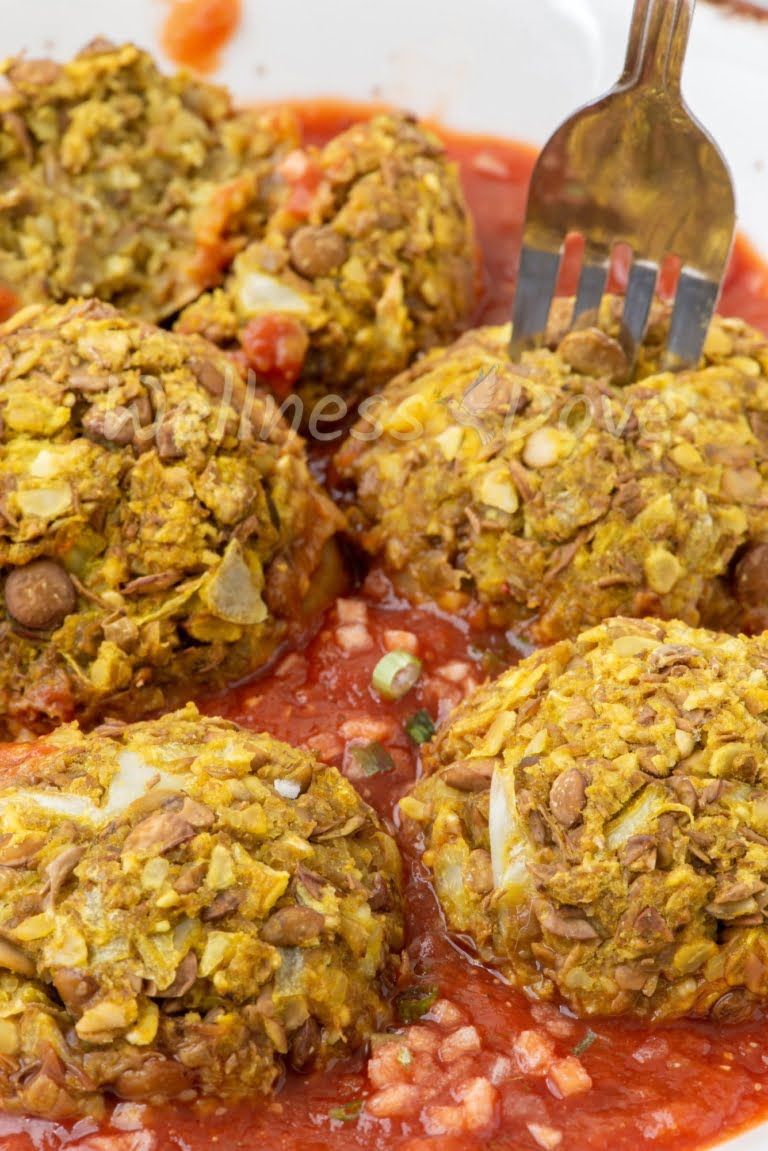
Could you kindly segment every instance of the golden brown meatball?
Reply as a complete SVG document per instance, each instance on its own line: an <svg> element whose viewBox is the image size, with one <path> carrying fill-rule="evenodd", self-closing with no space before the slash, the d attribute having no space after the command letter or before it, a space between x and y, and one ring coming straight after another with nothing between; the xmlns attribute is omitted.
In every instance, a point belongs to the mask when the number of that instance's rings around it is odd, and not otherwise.
<svg viewBox="0 0 768 1151"><path fill-rule="evenodd" d="M332 140L320 151L309 149L291 154L279 167L289 194L267 224L265 235L239 255L225 286L193 304L181 317L179 330L199 332L227 347L239 341L252 368L280 390L296 382L307 397L374 387L405 367L416 353L454 336L467 319L474 300L476 271L473 232L456 171L436 136L406 116L387 115L357 124Z"/></svg>
<svg viewBox="0 0 768 1151"><path fill-rule="evenodd" d="M446 350L432 352L387 386L337 455L338 469L356 490L355 523L365 550L381 559L402 594L414 601L432 600L451 611L479 602L493 625L515 628L539 642L557 640L612 614L661 616L755 630L768 626L768 576L761 571L768 541L768 344L764 337L738 320L714 320L700 367L676 375L659 370L659 360L669 318L659 310L629 385L620 385L629 369L610 307L602 314L603 326L569 334L513 363L508 355L509 327L471 331Z"/></svg>
<svg viewBox="0 0 768 1151"><path fill-rule="evenodd" d="M93 295L152 321L171 314L222 279L224 270L249 236L261 228L274 203L273 169L278 157L296 146L299 130L291 112L234 112L227 92L185 75L164 76L148 55L129 43L118 47L97 40L64 66L48 60L11 59L1 67L11 86L0 95L0 283L23 303Z"/></svg>
<svg viewBox="0 0 768 1151"><path fill-rule="evenodd" d="M382 988L396 973L396 953L402 946L399 855L394 840L339 772L265 734L252 734L221 720L201 718L192 706L154 722L84 734L71 725L36 743L8 748L0 756L0 1096L3 1108L54 1118L102 1111L105 1092L133 1100L252 1097L272 1090L285 1063L301 1071L326 1064L364 1043L389 1018Z"/></svg>
<svg viewBox="0 0 768 1151"><path fill-rule="evenodd" d="M452 715L426 754L427 776L400 808L425 829L425 859L451 930L472 936L482 957L539 998L558 992L579 1015L630 1014L655 1020L695 1015L730 1021L748 1016L768 995L768 636L745 638L691 628L682 623L613 618L573 640L561 642L530 657L478 691Z"/></svg>
<svg viewBox="0 0 768 1151"><path fill-rule="evenodd" d="M188 696L195 683L224 684L264 665L281 642L304 626L308 612L337 590L342 573L332 539L343 519L309 473L300 439L267 411L261 394L247 393L230 359L200 338L175 335L124 316L96 300L56 307L29 306L0 329L0 731L43 730L75 715L88 719L103 713L137 716Z"/></svg>

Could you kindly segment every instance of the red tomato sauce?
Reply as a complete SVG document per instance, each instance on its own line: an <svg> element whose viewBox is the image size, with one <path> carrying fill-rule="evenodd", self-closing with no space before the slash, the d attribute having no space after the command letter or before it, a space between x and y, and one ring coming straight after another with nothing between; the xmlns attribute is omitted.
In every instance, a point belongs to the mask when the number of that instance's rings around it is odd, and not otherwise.
<svg viewBox="0 0 768 1151"><path fill-rule="evenodd" d="M471 619L449 618L433 610L409 608L394 598L385 577L373 570L355 595L366 607L369 644L353 652L342 644L338 609L329 610L317 631L297 650L283 655L267 673L222 695L201 700L203 709L306 747L350 774L352 746L375 739L390 753L390 771L354 780L363 795L397 829L406 866L407 948L403 986L431 983L478 1029L482 1046L474 1060L479 1067L508 1056L516 1036L529 1029L550 1036L559 1059L577 1052L592 1087L570 1098L558 1098L544 1079L517 1074L498 1085L492 1116L483 1130L458 1136L428 1135L417 1110L406 1118L378 1119L365 1112L374 1091L362 1057L328 1071L303 1077L289 1074L276 1097L228 1109L211 1102L194 1108L142 1112L139 1129L122 1126L119 1117L100 1129L88 1120L71 1127L0 1115L1 1151L142 1151L321 1151L535 1151L547 1137L558 1151L637 1151L646 1146L665 1151L694 1151L768 1116L768 1041L764 1019L726 1027L690 1021L651 1030L625 1020L577 1021L564 1009L532 1005L446 937L436 903L413 847L399 830L395 805L419 771L418 747L404 729L409 718L422 708L437 722L472 684L514 662L524 650L515 638L485 631L481 612ZM533 150L507 141L442 133L461 168L484 259L484 289L477 319L499 321L507 316ZM736 245L724 293L723 311L740 314L768 331L768 271L742 239ZM386 703L371 688L371 672L383 652L404 642L397 632L408 632L422 662L421 680L403 700ZM302 108L308 139L320 142L369 110L312 103ZM447 1075L428 1084L431 1102L450 1104L453 1098Z"/></svg>
<svg viewBox="0 0 768 1151"><path fill-rule="evenodd" d="M214 71L218 66L221 53L236 32L242 17L241 0L172 0L161 33L161 43L164 51L175 63L202 73Z"/></svg>

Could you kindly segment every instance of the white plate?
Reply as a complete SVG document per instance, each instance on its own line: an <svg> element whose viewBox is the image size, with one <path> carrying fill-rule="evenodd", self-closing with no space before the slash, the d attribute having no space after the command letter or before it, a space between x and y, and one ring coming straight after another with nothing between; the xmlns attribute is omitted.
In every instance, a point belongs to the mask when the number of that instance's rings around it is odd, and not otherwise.
<svg viewBox="0 0 768 1151"><path fill-rule="evenodd" d="M489 132L541 143L567 112L608 87L621 69L630 0L386 0L245 0L243 27L226 52L217 78L230 85L240 100L265 100L284 97L328 96L388 101L437 118L453 127ZM731 16L702 2L698 4L683 87L693 110L716 137L731 164L735 177L740 225L768 257L768 67L768 23ZM3 54L22 50L68 56L97 33L115 40L131 39L156 53L164 9L163 0L74 0L0 0L0 40ZM723 1151L766 1151L768 1125L720 1146Z"/></svg>

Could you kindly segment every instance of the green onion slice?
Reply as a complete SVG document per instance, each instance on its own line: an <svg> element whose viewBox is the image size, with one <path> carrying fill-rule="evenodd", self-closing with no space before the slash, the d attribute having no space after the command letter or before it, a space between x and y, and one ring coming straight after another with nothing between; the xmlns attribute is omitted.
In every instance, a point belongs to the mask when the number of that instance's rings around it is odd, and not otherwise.
<svg viewBox="0 0 768 1151"><path fill-rule="evenodd" d="M420 678L422 668L421 661L410 653L401 649L396 649L383 656L375 666L372 676L372 686L381 697L387 700L400 700L413 688Z"/></svg>
<svg viewBox="0 0 768 1151"><path fill-rule="evenodd" d="M363 1105L363 1100L353 1100L348 1102L330 1107L328 1114L330 1119L340 1122L352 1122L360 1116Z"/></svg>
<svg viewBox="0 0 768 1151"><path fill-rule="evenodd" d="M354 746L348 749L366 776L371 776L394 770L395 765L392 756L379 742L375 741L366 745Z"/></svg>
<svg viewBox="0 0 768 1151"><path fill-rule="evenodd" d="M439 987L435 984L422 984L407 989L396 996L394 1002L397 1015L401 1022L407 1024L415 1022L427 1013L436 1001L439 995Z"/></svg>
<svg viewBox="0 0 768 1151"><path fill-rule="evenodd" d="M598 1035L589 1028L586 1033L573 1049L573 1055L579 1056L586 1052L593 1044L598 1039Z"/></svg>
<svg viewBox="0 0 768 1151"><path fill-rule="evenodd" d="M432 718L426 710L420 709L411 716L405 723L405 731L414 743L421 745L431 740L435 734L436 728Z"/></svg>

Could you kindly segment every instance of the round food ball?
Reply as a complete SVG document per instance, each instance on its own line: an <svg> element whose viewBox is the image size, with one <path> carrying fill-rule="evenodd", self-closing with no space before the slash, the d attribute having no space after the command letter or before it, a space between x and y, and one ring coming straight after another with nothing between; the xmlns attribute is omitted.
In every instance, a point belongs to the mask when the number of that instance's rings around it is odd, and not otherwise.
<svg viewBox="0 0 768 1151"><path fill-rule="evenodd" d="M618 336L618 303L609 301L600 316L601 326L566 334L552 333L551 346L524 353L518 363L509 359L509 326L470 331L449 349L430 353L385 388L337 454L337 467L356 492L354 519L363 546L383 563L401 594L415 602L430 600L453 612L482 605L486 621L542 643L558 640L613 614L680 618L690 623L758 631L768 627L768 574L749 553L768 544L768 341L739 320L714 319L699 367L675 374L659 369L669 313L658 308L628 385L629 364Z"/></svg>
<svg viewBox="0 0 768 1151"><path fill-rule="evenodd" d="M116 46L98 39L63 66L49 60L11 59L0 66L9 87L0 93L0 194L0 287L11 290L21 303L95 295L147 320L171 315L221 279L234 254L262 227L275 202L274 165L298 143L298 126L291 111L234 111L226 91L185 75L163 76L149 55L130 44Z"/></svg>
<svg viewBox="0 0 768 1151"><path fill-rule="evenodd" d="M379 385L406 366L417 352L456 336L474 303L477 269L472 226L457 174L437 137L407 116L382 115L352 127L318 150L310 148L292 153L278 167L287 187L285 199L269 221L264 236L238 256L225 286L191 305L179 319L180 330L199 332L228 347L240 343L247 364L278 391L288 391L294 383L309 399L337 391L346 393Z"/></svg>
<svg viewBox="0 0 768 1151"><path fill-rule="evenodd" d="M402 803L403 811L424 826L425 859L451 930L473 937L481 955L537 998L559 993L579 1016L629 1014L656 1021L691 1015L731 1021L745 1018L768 999L768 638L745 638L691 628L682 623L614 618L572 640L538 652L484 687L455 711L426 754L427 776Z"/></svg>
<svg viewBox="0 0 768 1151"><path fill-rule="evenodd" d="M252 1098L275 1087L286 1064L300 1071L322 1066L360 1046L389 1020L383 990L395 973L403 936L400 903L400 860L395 842L340 772L266 734L252 734L222 720L202 718L191 705L178 713L134 726L111 725L86 736L71 724L35 743L6 747L0 756L0 1091L2 1108L54 1119L103 1111L105 1093L133 1101Z"/></svg>
<svg viewBox="0 0 768 1151"><path fill-rule="evenodd" d="M264 664L280 644L306 624L308 613L338 590L343 574L333 538L343 519L309 473L300 439L269 411L261 394L245 387L230 359L200 338L176 335L126 317L97 300L59 306L31 305L0 328L0 736L44 729L76 716L89 721L105 712L132 718L186 697L196 682L213 687L240 678Z"/></svg>

